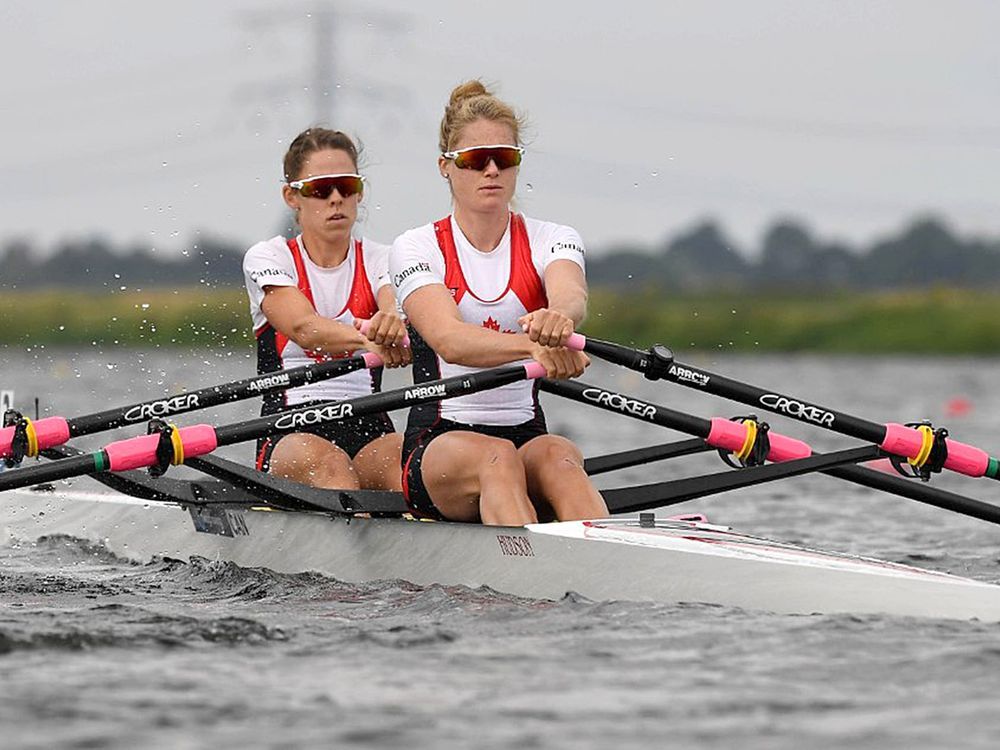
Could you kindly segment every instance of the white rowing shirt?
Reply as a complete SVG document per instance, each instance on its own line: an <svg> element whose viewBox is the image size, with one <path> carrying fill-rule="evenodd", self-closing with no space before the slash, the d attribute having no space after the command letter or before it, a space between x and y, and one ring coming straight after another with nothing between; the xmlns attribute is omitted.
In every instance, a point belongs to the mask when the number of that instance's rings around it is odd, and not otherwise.
<svg viewBox="0 0 1000 750"><path fill-rule="evenodd" d="M299 288L321 316L352 326L355 318L368 319L378 311L375 295L380 288L389 283L387 264L389 247L369 240L354 239L344 261L332 268L319 266L311 260L300 235L290 240L280 236L256 244L245 253L243 267L258 352L258 370L260 374L299 367L334 358L327 354L305 350L269 325L261 306L267 286L289 286ZM266 395L262 413L269 414L288 406L316 400L341 400L369 394L376 390L379 372L359 370L336 378L300 386L280 394Z"/></svg>
<svg viewBox="0 0 1000 750"><path fill-rule="evenodd" d="M470 243L452 217L404 233L393 243L389 265L399 304L417 289L432 284L443 284L451 293L463 321L502 332L521 333L517 320L526 313L547 306L544 285L544 273L548 264L556 260L569 260L584 268L584 247L579 234L569 227L512 214L507 229L498 246L490 252L481 252ZM435 416L470 425L517 425L533 419L537 413L537 400L532 382L525 381L432 404ZM413 340L414 382L418 383L439 378L476 372L480 369L448 363L429 349L421 337L410 335ZM420 415L411 414L411 425L434 419L427 409L418 407Z"/></svg>

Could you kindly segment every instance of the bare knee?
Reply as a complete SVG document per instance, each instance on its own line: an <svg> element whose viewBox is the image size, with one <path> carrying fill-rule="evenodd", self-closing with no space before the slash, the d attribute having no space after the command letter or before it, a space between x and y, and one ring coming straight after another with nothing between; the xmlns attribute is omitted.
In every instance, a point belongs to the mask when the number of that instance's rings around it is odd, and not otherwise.
<svg viewBox="0 0 1000 750"><path fill-rule="evenodd" d="M555 472L561 473L567 470L574 470L583 471L584 461L582 454L577 446L567 439L560 436L547 435L531 441L520 450L525 465L531 473L549 474Z"/></svg>

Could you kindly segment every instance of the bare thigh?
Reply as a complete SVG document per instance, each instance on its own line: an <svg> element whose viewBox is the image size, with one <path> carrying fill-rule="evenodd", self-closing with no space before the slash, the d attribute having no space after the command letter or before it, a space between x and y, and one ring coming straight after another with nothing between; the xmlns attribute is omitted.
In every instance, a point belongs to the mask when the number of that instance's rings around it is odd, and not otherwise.
<svg viewBox="0 0 1000 750"><path fill-rule="evenodd" d="M526 491L523 466L515 448L510 441L465 431L453 431L437 436L426 449L421 464L422 480L434 504L447 519L459 521L481 521L488 524L509 525L522 525L537 520Z"/></svg>
<svg viewBox="0 0 1000 750"><path fill-rule="evenodd" d="M397 432L381 436L370 442L356 454L353 463L361 488L367 489L401 491L401 455L403 436Z"/></svg>
<svg viewBox="0 0 1000 750"><path fill-rule="evenodd" d="M341 449L322 437L306 433L295 433L284 436L271 452L269 473L315 487L343 489L357 489L359 485L358 478L348 455Z"/></svg>

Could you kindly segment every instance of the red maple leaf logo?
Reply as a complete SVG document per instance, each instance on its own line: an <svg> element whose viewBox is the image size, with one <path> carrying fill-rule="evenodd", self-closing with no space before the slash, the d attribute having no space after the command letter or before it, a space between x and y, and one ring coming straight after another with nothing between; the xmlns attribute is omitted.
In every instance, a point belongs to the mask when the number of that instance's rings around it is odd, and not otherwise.
<svg viewBox="0 0 1000 750"><path fill-rule="evenodd" d="M491 316L482 322L482 327L486 328L491 329L498 332L500 331L500 326L499 322L494 319Z"/></svg>

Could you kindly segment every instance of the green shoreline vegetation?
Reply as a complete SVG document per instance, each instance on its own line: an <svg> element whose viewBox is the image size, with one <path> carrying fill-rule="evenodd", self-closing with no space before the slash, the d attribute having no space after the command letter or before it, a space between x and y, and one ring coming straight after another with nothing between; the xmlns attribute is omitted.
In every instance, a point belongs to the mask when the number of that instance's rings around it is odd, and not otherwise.
<svg viewBox="0 0 1000 750"><path fill-rule="evenodd" d="M658 342L668 344L679 353L687 351L781 352L977 354L1000 354L1000 291L937 288L905 291L796 293L788 294L724 292L684 295L650 289L628 295L603 289L591 290L590 317L582 329L587 335L643 346ZM0 296L0 346L75 346L218 347L247 351L253 340L245 291L229 288L207 290L202 287L185 289L94 293L57 291L4 291Z"/></svg>

